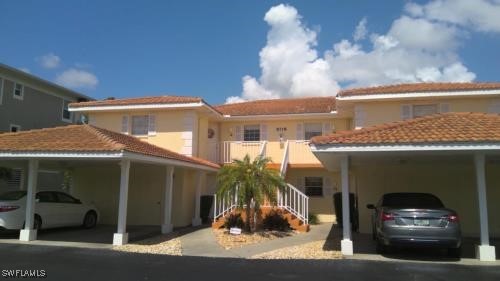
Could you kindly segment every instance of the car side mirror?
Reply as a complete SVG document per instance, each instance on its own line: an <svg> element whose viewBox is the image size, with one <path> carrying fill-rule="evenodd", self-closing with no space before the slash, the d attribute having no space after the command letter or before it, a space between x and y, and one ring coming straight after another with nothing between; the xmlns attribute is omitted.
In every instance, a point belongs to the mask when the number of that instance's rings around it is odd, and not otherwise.
<svg viewBox="0 0 500 281"><path fill-rule="evenodd" d="M368 204L367 203L366 208L371 209L376 209L376 207L372 204Z"/></svg>

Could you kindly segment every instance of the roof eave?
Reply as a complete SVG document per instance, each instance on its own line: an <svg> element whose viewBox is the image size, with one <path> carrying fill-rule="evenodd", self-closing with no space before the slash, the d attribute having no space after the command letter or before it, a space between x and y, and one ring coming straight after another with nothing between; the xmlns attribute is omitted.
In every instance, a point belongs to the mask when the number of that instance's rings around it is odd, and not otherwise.
<svg viewBox="0 0 500 281"><path fill-rule="evenodd" d="M323 144L313 143L310 145L313 153L352 153L375 152L405 152L444 151L496 151L500 154L500 142L444 142L442 143L418 143L396 144L337 144L339 143L331 144Z"/></svg>
<svg viewBox="0 0 500 281"><path fill-rule="evenodd" d="M343 96L340 93L337 98L338 101L359 101L382 100L399 100L421 98L435 98L458 97L470 97L500 95L500 89L492 89L488 90L475 90L453 91L438 91L416 92L385 93L375 94L360 94Z"/></svg>

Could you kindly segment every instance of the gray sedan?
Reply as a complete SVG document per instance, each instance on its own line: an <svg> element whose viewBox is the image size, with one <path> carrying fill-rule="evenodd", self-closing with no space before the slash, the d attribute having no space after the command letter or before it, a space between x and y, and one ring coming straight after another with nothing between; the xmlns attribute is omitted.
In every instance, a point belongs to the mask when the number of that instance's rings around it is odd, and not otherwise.
<svg viewBox="0 0 500 281"><path fill-rule="evenodd" d="M444 207L440 199L433 195L426 193L388 193L383 195L376 206L368 203L367 208L374 210L372 217L373 237L377 242L377 252L384 253L392 246L414 246L421 247L426 246L447 248L450 255L460 257L461 241L461 233L458 215L455 211Z"/></svg>

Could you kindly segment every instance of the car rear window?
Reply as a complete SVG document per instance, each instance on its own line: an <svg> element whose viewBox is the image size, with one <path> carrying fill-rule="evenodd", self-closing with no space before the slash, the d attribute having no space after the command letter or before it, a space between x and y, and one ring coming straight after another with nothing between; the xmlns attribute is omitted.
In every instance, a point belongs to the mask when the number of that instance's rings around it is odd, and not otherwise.
<svg viewBox="0 0 500 281"><path fill-rule="evenodd" d="M431 194L419 193L396 193L392 194L385 194L383 200L382 205L383 207L398 208L440 208L444 207L440 199L435 196Z"/></svg>
<svg viewBox="0 0 500 281"><path fill-rule="evenodd" d="M12 192L8 192L1 194L0 195L0 201L15 201L20 199L26 195L26 191L10 191Z"/></svg>

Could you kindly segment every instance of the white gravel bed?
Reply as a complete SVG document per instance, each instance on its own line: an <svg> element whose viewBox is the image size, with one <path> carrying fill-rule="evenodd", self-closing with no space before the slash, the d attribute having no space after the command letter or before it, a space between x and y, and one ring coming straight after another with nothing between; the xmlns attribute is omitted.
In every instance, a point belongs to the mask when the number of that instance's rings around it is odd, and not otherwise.
<svg viewBox="0 0 500 281"><path fill-rule="evenodd" d="M325 249L326 240L319 240L321 241L310 242L305 244L283 248L271 251L253 256L252 259L341 259L342 255L340 251Z"/></svg>
<svg viewBox="0 0 500 281"><path fill-rule="evenodd" d="M158 254L167 255L171 255L182 256L182 247L180 239L176 237L176 235L169 234L167 235L162 235L135 242L121 246L114 246L113 249L118 251L138 253Z"/></svg>

